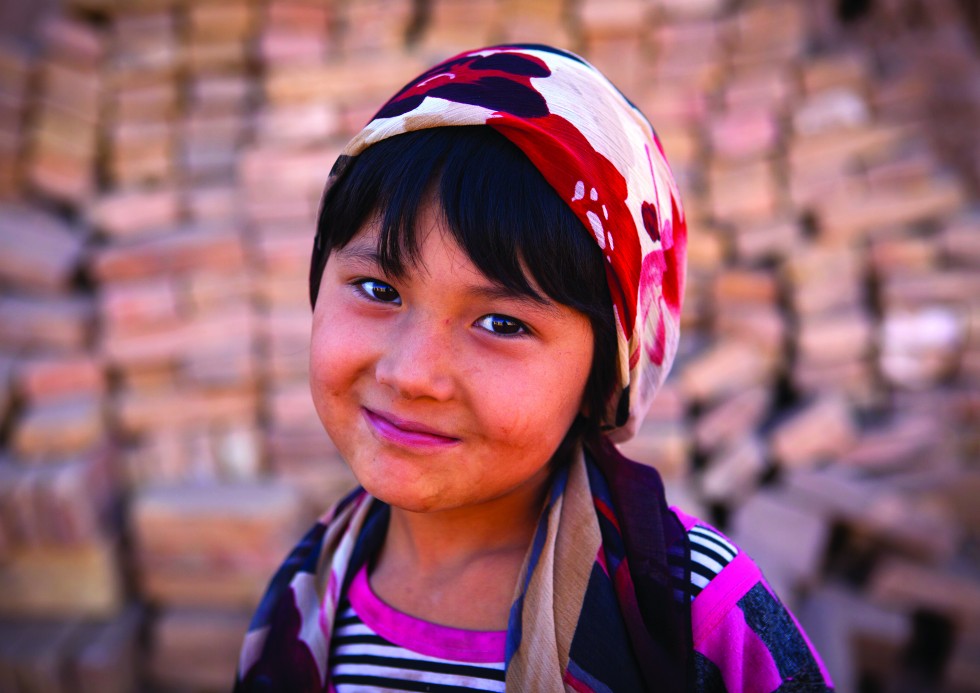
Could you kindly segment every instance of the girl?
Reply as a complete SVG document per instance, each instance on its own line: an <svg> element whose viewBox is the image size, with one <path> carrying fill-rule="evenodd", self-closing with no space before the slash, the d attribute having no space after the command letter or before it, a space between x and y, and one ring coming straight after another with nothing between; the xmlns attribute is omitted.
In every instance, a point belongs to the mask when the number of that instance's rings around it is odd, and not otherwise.
<svg viewBox="0 0 980 693"><path fill-rule="evenodd" d="M676 352L687 229L678 193L658 141L646 120L603 76L577 56L543 46L500 46L462 54L422 74L393 97L346 149L331 172L321 207L310 275L312 305L311 390L320 420L362 485L310 530L275 576L245 638L236 685L238 691L476 690L499 691L721 691L828 690L830 680L810 644L749 559L714 529L667 506L658 473L621 457L611 442L630 437L668 370Z"/></svg>

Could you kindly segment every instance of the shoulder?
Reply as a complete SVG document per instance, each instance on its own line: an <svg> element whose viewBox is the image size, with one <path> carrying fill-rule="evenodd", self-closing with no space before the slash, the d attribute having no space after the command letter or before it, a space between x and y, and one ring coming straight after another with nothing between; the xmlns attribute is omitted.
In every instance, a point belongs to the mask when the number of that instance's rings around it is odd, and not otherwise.
<svg viewBox="0 0 980 693"><path fill-rule="evenodd" d="M690 546L689 571L692 631L697 683L696 690L716 692L793 690L798 691L832 691L832 683L828 673L800 625L767 583L758 565L724 534L707 523L672 508L687 532Z"/></svg>

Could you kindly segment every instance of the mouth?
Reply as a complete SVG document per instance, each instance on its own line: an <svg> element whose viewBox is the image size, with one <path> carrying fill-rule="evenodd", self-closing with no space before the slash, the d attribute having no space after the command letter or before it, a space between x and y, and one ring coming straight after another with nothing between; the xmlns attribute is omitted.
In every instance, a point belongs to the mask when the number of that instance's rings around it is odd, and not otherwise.
<svg viewBox="0 0 980 693"><path fill-rule="evenodd" d="M422 448L440 448L453 446L461 443L460 439L449 435L444 432L417 422L404 419L385 412L380 412L363 407L362 412L364 417L375 436L384 442L392 443L403 447Z"/></svg>

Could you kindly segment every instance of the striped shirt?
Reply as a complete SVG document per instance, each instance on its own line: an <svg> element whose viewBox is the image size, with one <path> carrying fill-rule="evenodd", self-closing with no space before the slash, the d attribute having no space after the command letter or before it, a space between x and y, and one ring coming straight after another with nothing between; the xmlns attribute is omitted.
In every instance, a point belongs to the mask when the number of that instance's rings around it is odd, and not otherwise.
<svg viewBox="0 0 980 693"><path fill-rule="evenodd" d="M506 631L476 631L452 628L427 622L397 611L380 600L370 588L365 567L354 578L347 595L341 601L332 639L331 680L336 693L350 693L368 691L430 691L434 693L450 693L458 691L504 691Z"/></svg>

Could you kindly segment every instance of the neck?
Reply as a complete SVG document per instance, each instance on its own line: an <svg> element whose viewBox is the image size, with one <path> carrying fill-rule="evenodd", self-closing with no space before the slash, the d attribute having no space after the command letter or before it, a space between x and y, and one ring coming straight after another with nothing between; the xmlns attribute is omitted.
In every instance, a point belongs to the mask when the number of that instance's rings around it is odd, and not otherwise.
<svg viewBox="0 0 980 693"><path fill-rule="evenodd" d="M471 566L485 559L495 560L510 557L521 561L534 533L550 482L549 470L544 470L540 482L518 492L477 505L428 513L418 513L392 507L388 531L378 562L421 576L438 574L444 571L455 572L466 566Z"/></svg>

